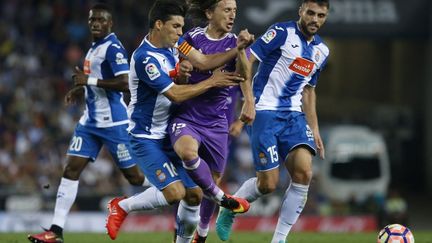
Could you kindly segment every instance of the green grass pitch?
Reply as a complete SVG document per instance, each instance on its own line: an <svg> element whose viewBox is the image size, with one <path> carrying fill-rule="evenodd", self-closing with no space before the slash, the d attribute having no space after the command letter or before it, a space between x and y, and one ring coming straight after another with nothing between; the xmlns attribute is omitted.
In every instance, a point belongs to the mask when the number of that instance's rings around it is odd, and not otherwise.
<svg viewBox="0 0 432 243"><path fill-rule="evenodd" d="M172 242L172 232L142 233L129 233L121 232L116 240L112 241L107 235L103 234L81 233L65 233L65 243L100 243L104 242L119 243L168 243ZM376 243L376 233L299 233L295 232L289 235L289 243L341 243L345 242L352 243ZM270 242L272 235L271 233L244 232L234 232L231 238L227 243L266 243ZM27 234L23 233L0 233L0 243L16 243L29 242L26 238ZM415 241L421 243L432 243L432 231L428 232L423 231L421 232L414 232ZM221 243L215 233L211 233L207 241L209 243Z"/></svg>

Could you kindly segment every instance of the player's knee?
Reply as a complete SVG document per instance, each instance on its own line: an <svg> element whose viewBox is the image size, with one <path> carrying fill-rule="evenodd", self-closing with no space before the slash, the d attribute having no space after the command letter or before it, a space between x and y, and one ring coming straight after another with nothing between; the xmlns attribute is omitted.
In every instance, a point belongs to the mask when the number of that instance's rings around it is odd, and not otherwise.
<svg viewBox="0 0 432 243"><path fill-rule="evenodd" d="M184 161L191 161L196 159L197 157L198 159L198 151L195 150L195 149L188 147L186 147L182 149L178 152L180 158Z"/></svg>
<svg viewBox="0 0 432 243"><path fill-rule="evenodd" d="M313 175L312 169L306 168L298 168L294 170L294 173L292 173L292 181L296 183L308 185L311 180Z"/></svg>
<svg viewBox="0 0 432 243"><path fill-rule="evenodd" d="M143 174L139 173L141 174L133 175L127 175L126 178L131 185L138 186L142 186L144 183L145 178Z"/></svg>
<svg viewBox="0 0 432 243"><path fill-rule="evenodd" d="M197 190L187 190L184 199L183 199L188 205L195 206L199 205L202 199L203 194L201 190L199 189Z"/></svg>
<svg viewBox="0 0 432 243"><path fill-rule="evenodd" d="M169 204L174 204L179 202L185 197L186 193L185 189L183 186L171 185L169 186L163 190L163 193L166 199Z"/></svg>
<svg viewBox="0 0 432 243"><path fill-rule="evenodd" d="M267 194L271 193L275 191L277 187L277 183L275 183L271 181L259 181L258 184L258 190L263 194Z"/></svg>

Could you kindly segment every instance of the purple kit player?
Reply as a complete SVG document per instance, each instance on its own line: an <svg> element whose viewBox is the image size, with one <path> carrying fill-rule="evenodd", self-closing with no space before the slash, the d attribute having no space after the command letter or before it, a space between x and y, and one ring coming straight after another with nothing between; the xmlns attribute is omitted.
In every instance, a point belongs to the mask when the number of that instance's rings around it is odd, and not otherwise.
<svg viewBox="0 0 432 243"><path fill-rule="evenodd" d="M204 242L209 230L209 223L216 206L215 201L223 203L223 197L232 197L224 193L217 185L220 181L226 164L228 152L228 134L229 128L226 114L227 110L227 99L229 95L229 87L225 88L214 88L201 95L182 103L174 113L168 130L174 149L180 157L189 175L203 190L207 197L202 201L200 215L201 217L194 242ZM212 54L222 52L236 47L237 37L231 33L237 9L235 0L209 0L205 1L191 1L191 12L195 18L205 19L208 24L205 28L197 27L185 33L184 38L190 45L199 50L204 54ZM251 122L255 117L254 103L249 82L240 83L245 99L241 119L246 122ZM246 53L244 49L238 56L237 60L231 60L222 69L229 72L237 71L246 73L247 61ZM193 84L198 83L212 75L212 71L193 70L189 82ZM239 209L232 212L242 213L248 210L239 203Z"/></svg>

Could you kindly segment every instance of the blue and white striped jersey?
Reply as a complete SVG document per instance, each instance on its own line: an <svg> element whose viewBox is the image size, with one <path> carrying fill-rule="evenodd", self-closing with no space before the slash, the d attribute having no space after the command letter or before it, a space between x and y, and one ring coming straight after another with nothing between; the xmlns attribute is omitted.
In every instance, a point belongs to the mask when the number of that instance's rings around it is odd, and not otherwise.
<svg viewBox="0 0 432 243"><path fill-rule="evenodd" d="M177 62L179 61L177 48L157 48L148 41L146 36L141 44L134 52L131 59L131 63L129 79L129 88L131 92L131 101L128 108L128 113L130 120L128 130L133 136L138 137L154 139L161 139L165 137L168 120L170 116L171 101L162 94L174 85L172 78Z"/></svg>
<svg viewBox="0 0 432 243"><path fill-rule="evenodd" d="M123 100L123 96L122 92L104 89L100 87L85 85L85 94L86 108L79 122L82 125L101 128L106 127L111 127L128 123L127 111L127 107ZM103 39L93 43L86 56L84 64L84 73L92 77L102 80L107 79L111 79L119 75L129 73L128 57L124 48L113 32Z"/></svg>
<svg viewBox="0 0 432 243"><path fill-rule="evenodd" d="M329 53L328 47L324 44L319 36L315 35L312 41L308 43L300 31L295 21L289 21L291 22L277 23L271 26L264 35L259 38L251 47L251 52L260 62L257 72L253 79L253 88L256 99L256 110L280 110L301 111L301 106L302 92L305 85L315 86L320 72L326 64Z"/></svg>

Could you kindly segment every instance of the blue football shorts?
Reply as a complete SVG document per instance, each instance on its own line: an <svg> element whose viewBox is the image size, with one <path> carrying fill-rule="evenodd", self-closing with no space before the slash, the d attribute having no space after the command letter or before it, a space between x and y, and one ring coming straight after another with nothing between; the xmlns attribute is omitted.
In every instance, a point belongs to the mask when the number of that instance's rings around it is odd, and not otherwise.
<svg viewBox="0 0 432 243"><path fill-rule="evenodd" d="M177 181L181 181L186 188L198 187L189 176L184 168L183 168L181 160L174 151L168 138L164 139L154 139L140 138L129 135L132 151L137 159L137 163L149 181L160 190L162 190L169 185Z"/></svg>
<svg viewBox="0 0 432 243"><path fill-rule="evenodd" d="M88 158L92 161L96 159L101 149L102 145L105 145L118 167L122 169L128 168L134 166L136 163L131 154L127 130L127 124L104 128L101 128L84 126L78 123L76 127L68 148L67 155Z"/></svg>
<svg viewBox="0 0 432 243"><path fill-rule="evenodd" d="M307 123L304 113L295 111L272 111L266 110L264 111L257 111L255 120L251 126L247 126L247 131L250 137L251 146L254 160L254 164L256 171L267 171L278 167L281 162L283 163L287 158L289 152L299 146L307 146L314 156L316 153L316 146L312 132Z"/></svg>

